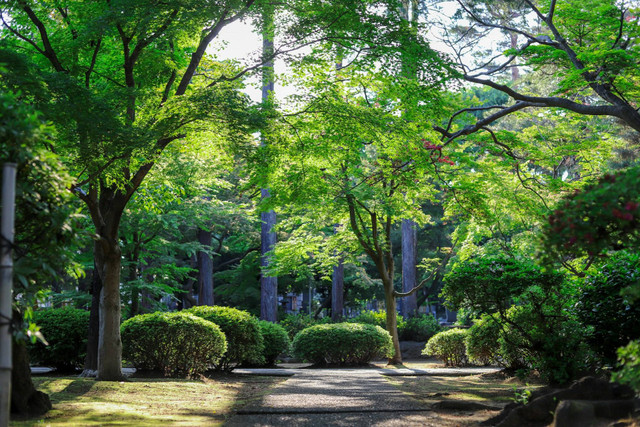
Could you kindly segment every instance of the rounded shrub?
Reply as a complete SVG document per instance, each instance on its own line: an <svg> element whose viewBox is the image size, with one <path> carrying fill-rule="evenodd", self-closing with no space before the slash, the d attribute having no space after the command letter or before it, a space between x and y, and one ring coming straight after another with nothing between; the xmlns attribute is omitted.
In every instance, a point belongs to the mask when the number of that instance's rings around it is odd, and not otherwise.
<svg viewBox="0 0 640 427"><path fill-rule="evenodd" d="M41 342L29 345L29 355L32 363L53 367L60 371L71 371L83 365L86 352L89 318L89 311L68 307L34 311L34 321L47 341L49 345L45 345Z"/></svg>
<svg viewBox="0 0 640 427"><path fill-rule="evenodd" d="M401 340L414 341L426 341L442 330L442 328L437 319L431 315L423 315L412 317L403 322L398 328L399 335Z"/></svg>
<svg viewBox="0 0 640 427"><path fill-rule="evenodd" d="M378 357L388 357L393 354L392 339L388 332L378 326L354 323L319 324L305 329L296 335L293 341L293 352L298 357L318 365L332 364L347 365L356 365L365 364Z"/></svg>
<svg viewBox="0 0 640 427"><path fill-rule="evenodd" d="M184 312L157 312L132 317L121 324L121 335L123 346L123 358L132 363L137 369L158 371L167 376L188 377L193 377L205 372L209 366L218 362L226 350L227 346L224 334L216 324Z"/></svg>
<svg viewBox="0 0 640 427"><path fill-rule="evenodd" d="M445 366L460 366L466 363L467 359L466 352L466 339L469 331L465 329L450 329L438 333L431 338L427 343L422 353L423 355L434 356L444 361Z"/></svg>
<svg viewBox="0 0 640 427"><path fill-rule="evenodd" d="M265 363L263 355L264 343L258 319L248 312L229 307L217 306L197 306L184 311L192 314L217 324L225 334L228 346L227 351L218 363L214 364L214 369L229 371L241 364L260 365Z"/></svg>
<svg viewBox="0 0 640 427"><path fill-rule="evenodd" d="M473 363L484 365L488 365L494 363L500 363L501 359L500 354L500 345L501 327L499 323L494 320L491 316L485 315L480 319L476 320L468 331L466 342L466 350L469 360Z"/></svg>
<svg viewBox="0 0 640 427"><path fill-rule="evenodd" d="M264 344L264 350L263 354L266 366L274 366L277 358L280 354L288 352L290 350L291 342L286 330L281 325L261 320L259 322Z"/></svg>

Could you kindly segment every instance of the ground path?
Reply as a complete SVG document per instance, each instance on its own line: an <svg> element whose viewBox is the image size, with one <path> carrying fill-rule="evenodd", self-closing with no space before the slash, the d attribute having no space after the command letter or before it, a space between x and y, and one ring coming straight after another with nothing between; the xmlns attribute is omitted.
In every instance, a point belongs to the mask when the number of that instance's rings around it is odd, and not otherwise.
<svg viewBox="0 0 640 427"><path fill-rule="evenodd" d="M449 424L427 405L406 395L389 383L382 375L468 375L496 371L490 368L452 369L369 369L288 369L268 370L238 369L233 372L240 374L267 374L286 375L290 377L275 387L260 400L247 405L226 423L227 426L440 426Z"/></svg>

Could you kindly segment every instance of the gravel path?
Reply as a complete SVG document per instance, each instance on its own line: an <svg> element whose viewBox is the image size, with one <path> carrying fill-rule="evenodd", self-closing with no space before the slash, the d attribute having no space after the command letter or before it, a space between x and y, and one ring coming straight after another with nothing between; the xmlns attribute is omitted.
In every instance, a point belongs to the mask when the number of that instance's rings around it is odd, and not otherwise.
<svg viewBox="0 0 640 427"><path fill-rule="evenodd" d="M387 382L382 375L394 370L400 375L416 375L415 370L361 369L283 369L270 372L282 375L294 375L275 387L261 400L247 405L224 425L229 426L400 426L440 426L442 421L427 406L404 394ZM265 374L264 370L237 369L233 372L241 374ZM435 370L420 370L424 376L427 371L438 371L445 375L443 369ZM477 369L469 370L466 375L480 373ZM460 369L447 374L461 375Z"/></svg>

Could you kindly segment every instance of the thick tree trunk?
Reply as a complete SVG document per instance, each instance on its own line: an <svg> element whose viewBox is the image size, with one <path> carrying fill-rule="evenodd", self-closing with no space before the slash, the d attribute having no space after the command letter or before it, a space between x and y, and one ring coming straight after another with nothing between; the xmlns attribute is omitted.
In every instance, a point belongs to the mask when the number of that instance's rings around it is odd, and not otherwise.
<svg viewBox="0 0 640 427"><path fill-rule="evenodd" d="M95 264L92 275L91 290L92 299L90 311L89 326L88 332L87 349L83 372L80 376L96 376L98 367L98 352L99 330L99 312L100 296L102 287L102 283Z"/></svg>
<svg viewBox="0 0 640 427"><path fill-rule="evenodd" d="M331 306L331 317L333 322L339 322L343 318L344 300L344 266L342 258L341 258L338 265L333 267L332 283Z"/></svg>
<svg viewBox="0 0 640 427"><path fill-rule="evenodd" d="M31 377L30 366L26 347L23 342L16 342L14 339L12 347L11 395L10 409L11 413L30 416L38 416L43 414L52 408L52 406L48 395L35 389ZM22 319L20 314L14 311L13 318L19 322L16 324L22 324Z"/></svg>
<svg viewBox="0 0 640 427"><path fill-rule="evenodd" d="M214 306L213 281L213 270L212 261L210 253L203 251L199 251L197 255L198 281L199 296L198 303L200 305ZM212 239L211 232L206 230L198 229L197 236L199 243L211 249Z"/></svg>
<svg viewBox="0 0 640 427"><path fill-rule="evenodd" d="M118 381L123 378L121 369L122 359L122 345L120 335L120 322L121 318L120 291L121 250L116 240L102 238L95 247L100 248L96 261L97 270L101 272L102 288L100 296L99 313L100 324L99 331L98 356L98 369L97 380Z"/></svg>
<svg viewBox="0 0 640 427"><path fill-rule="evenodd" d="M414 288L417 284L416 275L416 251L417 229L415 222L410 220L402 220L402 291L407 292ZM402 313L405 318L417 315L417 297L416 292L402 299Z"/></svg>

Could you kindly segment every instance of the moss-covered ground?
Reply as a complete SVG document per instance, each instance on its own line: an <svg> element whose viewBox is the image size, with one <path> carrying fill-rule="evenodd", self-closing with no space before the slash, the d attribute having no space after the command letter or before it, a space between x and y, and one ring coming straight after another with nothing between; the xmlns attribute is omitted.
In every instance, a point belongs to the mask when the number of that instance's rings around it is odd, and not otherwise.
<svg viewBox="0 0 640 427"><path fill-rule="evenodd" d="M99 382L89 378L45 376L35 376L33 380L38 389L49 394L54 408L44 416L38 418L12 420L10 425L14 427L41 425L93 426L98 425L158 425L169 426L220 425L239 408L254 399L259 399L273 386L283 378L234 375L216 375L202 380L187 380L163 378L132 378L123 382Z"/></svg>

